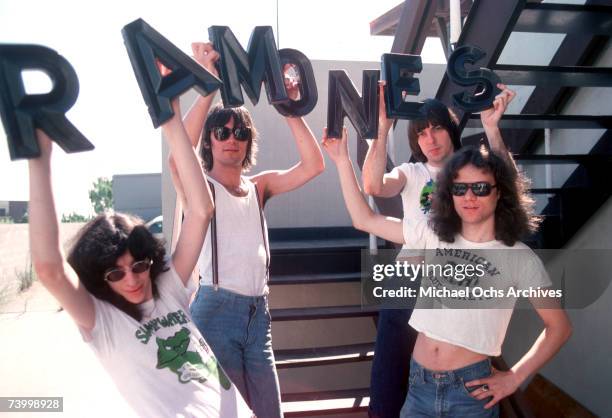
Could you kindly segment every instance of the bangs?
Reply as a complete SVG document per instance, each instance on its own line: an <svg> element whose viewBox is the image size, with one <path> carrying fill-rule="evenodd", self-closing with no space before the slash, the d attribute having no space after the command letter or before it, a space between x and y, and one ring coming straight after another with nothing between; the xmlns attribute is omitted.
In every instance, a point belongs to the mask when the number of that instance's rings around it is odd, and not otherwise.
<svg viewBox="0 0 612 418"><path fill-rule="evenodd" d="M220 107L213 112L208 116L207 125L211 127L216 127L225 126L230 120L233 120L235 128L239 126L252 128L249 117L245 113L243 108L224 108Z"/></svg>

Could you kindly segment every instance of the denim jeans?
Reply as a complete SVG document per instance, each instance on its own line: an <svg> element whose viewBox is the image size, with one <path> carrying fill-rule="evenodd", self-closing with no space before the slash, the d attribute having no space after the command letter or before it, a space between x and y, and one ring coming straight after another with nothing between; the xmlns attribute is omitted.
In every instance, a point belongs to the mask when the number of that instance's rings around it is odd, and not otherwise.
<svg viewBox="0 0 612 418"><path fill-rule="evenodd" d="M498 418L500 409L498 404L489 409L484 409L484 405L490 401L490 397L482 400L473 399L470 395L471 391L476 390L479 386L467 388L464 383L480 378L486 377L491 374L491 360L487 359L459 369L448 371L432 371L424 368L413 360L411 360L409 383L410 387L406 401L401 411L401 418L430 417L486 418Z"/></svg>
<svg viewBox="0 0 612 418"><path fill-rule="evenodd" d="M408 390L408 380L410 369L410 364L408 360L411 356L418 333L407 324L413 309L381 309L379 314L374 358L371 373L369 414L370 418L398 418Z"/></svg>
<svg viewBox="0 0 612 418"><path fill-rule="evenodd" d="M269 313L267 296L252 297L240 295L220 288L216 290L210 286L201 286L191 306L191 312L194 322L212 349L225 372L236 386L257 417L268 418L282 417L279 384L272 348L271 333L271 318Z"/></svg>

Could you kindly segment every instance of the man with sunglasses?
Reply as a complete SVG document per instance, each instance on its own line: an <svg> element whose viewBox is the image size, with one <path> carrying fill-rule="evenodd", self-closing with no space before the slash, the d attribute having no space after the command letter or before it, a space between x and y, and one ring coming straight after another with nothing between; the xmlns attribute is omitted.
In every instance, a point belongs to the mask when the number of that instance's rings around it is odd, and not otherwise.
<svg viewBox="0 0 612 418"><path fill-rule="evenodd" d="M401 194L404 219L427 219L430 211L438 174L446 161L461 147L457 117L446 105L435 99L425 100L421 109L421 117L410 121L408 128L409 145L416 163L404 163L396 167L389 173L385 173L387 157L387 136L393 122L387 118L384 97L384 81L379 85L379 125L378 138L371 143L363 165L363 179L364 191L369 195L381 197L392 197ZM375 353L371 374L369 415L373 418L396 418L403 404L408 388L409 363L404 360L410 357L416 338L416 332L407 325L413 310L407 309L382 309L378 320ZM481 120L491 148L500 155L508 155L498 127L500 119L515 93L500 83L501 94L496 97L492 108L481 112ZM404 244L400 257L405 261L418 263L420 251L413 251Z"/></svg>
<svg viewBox="0 0 612 418"><path fill-rule="evenodd" d="M215 213L205 239L199 262L200 287L192 304L191 311L194 321L211 346L220 363L258 417L273 418L282 416L278 378L275 368L271 340L271 326L267 300L270 256L263 206L271 197L296 189L323 171L324 161L316 139L302 118L285 118L294 138L300 158L299 162L289 169L265 171L249 177L244 174L254 165L258 136L251 116L246 108L223 108L219 103L209 111L213 95L198 98L186 118L185 125L195 148L200 141L200 154L214 197ZM211 44L192 44L195 59L210 71L216 74L215 62L219 57ZM285 86L290 99L299 98L299 86L295 78L289 76L291 67L285 66Z"/></svg>
<svg viewBox="0 0 612 418"><path fill-rule="evenodd" d="M538 256L518 240L537 228L538 220L532 212L533 201L526 192L527 182L514 166L485 148L466 147L456 152L446 164L439 176L430 220L402 219L387 217L373 212L362 195L350 160L345 129L341 139L323 138L323 146L337 167L345 203L355 227L396 243L426 250L425 265L458 266L484 266L485 273L471 281L454 275L428 274L423 277L420 290L437 289L459 292L467 288L492 288L506 292L510 289L528 291L550 286L551 282ZM470 304L461 304L463 296L450 296L436 309L423 309L420 292L418 301L409 323L418 333L411 361L408 394L400 413L401 418L428 416L479 417L498 417L499 411L498 402L511 394L527 379L555 355L571 334L571 324L556 300L530 299L545 327L533 345L509 371L498 371L491 366L489 356L499 356L516 298L502 297L501 302L466 298Z"/></svg>

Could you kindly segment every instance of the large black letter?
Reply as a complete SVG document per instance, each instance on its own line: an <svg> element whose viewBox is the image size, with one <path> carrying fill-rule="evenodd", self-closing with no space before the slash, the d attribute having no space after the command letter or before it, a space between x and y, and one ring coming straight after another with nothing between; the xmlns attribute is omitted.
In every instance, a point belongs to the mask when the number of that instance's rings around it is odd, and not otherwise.
<svg viewBox="0 0 612 418"><path fill-rule="evenodd" d="M453 82L461 86L470 86L478 84L483 87L482 91L473 96L469 96L466 92L458 93L453 95L453 100L454 104L468 112L478 112L491 107L493 103L495 96L502 91L495 86L501 82L499 78L492 70L485 68L480 68L479 70L465 71L465 64L473 64L483 58L486 54L483 50L477 47L469 46L462 46L454 51L449 58L447 68L447 75Z"/></svg>
<svg viewBox="0 0 612 418"><path fill-rule="evenodd" d="M295 101L291 100L285 103L273 105L282 116L292 116L297 117L306 115L312 111L316 105L318 98L318 93L311 63L305 55L298 50L290 49L280 49L279 54L282 65L289 64L295 65L300 77L299 90L300 88L300 99Z"/></svg>
<svg viewBox="0 0 612 418"><path fill-rule="evenodd" d="M221 87L221 81L180 50L140 18L122 28L122 33L129 57L138 83L153 123L156 128L173 116L171 101L192 87L205 96ZM173 72L164 78L160 73L156 63L156 58Z"/></svg>
<svg viewBox="0 0 612 418"><path fill-rule="evenodd" d="M41 156L34 128L40 128L66 152L86 151L95 148L65 116L65 112L73 106L78 96L79 88L78 78L73 68L67 60L52 49L37 45L0 45L0 113L7 135L11 160L35 158ZM52 90L44 94L26 94L21 72L25 70L42 70L49 76L53 84Z"/></svg>
<svg viewBox="0 0 612 418"><path fill-rule="evenodd" d="M401 54L393 53L391 54L383 54L382 59L382 69L384 80L386 81L385 96L385 101L388 118L409 119L414 119L418 117L422 103L406 101L408 95L412 95L417 96L420 92L420 84L417 78L412 77L412 74L422 72L422 64L421 57L417 55Z"/></svg>
<svg viewBox="0 0 612 418"><path fill-rule="evenodd" d="M271 26L259 26L254 29L249 40L248 53L243 49L231 30L226 26L210 26L209 31L209 37L220 56L219 65L219 71L220 77L223 81L223 86L221 90L224 107L234 107L243 105L244 101L241 89L242 85L253 104L258 104L262 83L264 81L269 103L273 104L284 103L289 100L284 85L280 58L275 42Z"/></svg>
<svg viewBox="0 0 612 418"><path fill-rule="evenodd" d="M378 82L380 75L380 70L363 70L362 97L360 97L354 85L344 70L331 70L329 74L327 128L329 138L337 138L341 137L344 116L348 116L361 138L376 138L378 127Z"/></svg>

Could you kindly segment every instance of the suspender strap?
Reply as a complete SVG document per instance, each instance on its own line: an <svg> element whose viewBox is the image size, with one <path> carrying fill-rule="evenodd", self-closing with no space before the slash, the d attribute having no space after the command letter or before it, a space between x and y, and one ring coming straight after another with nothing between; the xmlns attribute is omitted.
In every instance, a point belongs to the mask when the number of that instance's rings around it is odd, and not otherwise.
<svg viewBox="0 0 612 418"><path fill-rule="evenodd" d="M216 291L218 288L218 284L219 280L218 275L218 266L217 243L217 237L216 214L216 207L215 207L211 221L211 236L212 264L213 286ZM215 188L212 182L208 181L211 191L213 202L215 204Z"/></svg>
<svg viewBox="0 0 612 418"><path fill-rule="evenodd" d="M262 206L260 202L258 189L256 184L254 185L255 193L257 201L260 217L260 221L262 234L262 238L266 252L266 283L269 279L270 265L270 252L268 247L268 243L266 239L264 219L264 214Z"/></svg>
<svg viewBox="0 0 612 418"><path fill-rule="evenodd" d="M216 218L216 204L211 221L210 227L211 229L211 251L213 283L214 290L217 290L219 285L218 268L217 232ZM267 240L266 239L265 231L264 214L262 206L259 199L259 193L256 185L254 185L255 192L260 218L262 237L266 253L266 283L269 279L270 263L270 253ZM213 182L207 181L210 187L213 200L215 204L215 188Z"/></svg>

